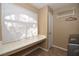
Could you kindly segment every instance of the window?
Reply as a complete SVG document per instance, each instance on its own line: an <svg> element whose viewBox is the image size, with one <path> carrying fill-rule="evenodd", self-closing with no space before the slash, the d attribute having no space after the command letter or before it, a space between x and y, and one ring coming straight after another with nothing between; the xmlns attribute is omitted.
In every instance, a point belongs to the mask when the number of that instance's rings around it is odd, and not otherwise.
<svg viewBox="0 0 79 59"><path fill-rule="evenodd" d="M27 38L32 37L38 35L38 28L37 23L38 25L37 20L37 14L28 10L23 9L21 8L17 8L19 7L13 4L8 5L10 4L3 4L2 8L5 8L2 13L3 13L3 19L2 17L3 23L3 36L5 36L3 39L4 42L10 42L18 40ZM18 10L20 10L19 12L18 14ZM12 8L15 10L10 9Z"/></svg>

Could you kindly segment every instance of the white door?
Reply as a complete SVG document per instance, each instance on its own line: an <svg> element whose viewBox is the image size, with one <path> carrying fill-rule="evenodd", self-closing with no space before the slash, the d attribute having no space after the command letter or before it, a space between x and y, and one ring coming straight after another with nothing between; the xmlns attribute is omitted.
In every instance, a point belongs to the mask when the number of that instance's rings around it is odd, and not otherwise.
<svg viewBox="0 0 79 59"><path fill-rule="evenodd" d="M51 48L53 43L53 16L49 11L48 22L48 48Z"/></svg>

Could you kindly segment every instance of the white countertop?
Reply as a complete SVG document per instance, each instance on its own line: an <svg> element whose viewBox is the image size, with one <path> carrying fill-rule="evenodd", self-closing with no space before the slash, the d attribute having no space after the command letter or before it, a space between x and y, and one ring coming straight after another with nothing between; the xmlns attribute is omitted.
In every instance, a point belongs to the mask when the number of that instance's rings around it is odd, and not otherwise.
<svg viewBox="0 0 79 59"><path fill-rule="evenodd" d="M13 51L17 50L18 51L24 49L22 48L27 48L33 45L34 44L36 44L40 42L46 38L44 35L38 35L38 36L27 39L20 40L15 42L13 42L6 44L0 44L0 55L10 55L12 51L13 54L14 52Z"/></svg>

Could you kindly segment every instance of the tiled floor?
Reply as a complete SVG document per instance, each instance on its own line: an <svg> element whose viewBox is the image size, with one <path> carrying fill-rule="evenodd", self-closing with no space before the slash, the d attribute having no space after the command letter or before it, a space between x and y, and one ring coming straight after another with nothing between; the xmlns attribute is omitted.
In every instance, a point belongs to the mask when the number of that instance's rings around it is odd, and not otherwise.
<svg viewBox="0 0 79 59"><path fill-rule="evenodd" d="M61 50L56 48L49 48L51 49L47 52L40 49L38 49L35 51L29 54L28 56L66 56L67 54L67 52Z"/></svg>

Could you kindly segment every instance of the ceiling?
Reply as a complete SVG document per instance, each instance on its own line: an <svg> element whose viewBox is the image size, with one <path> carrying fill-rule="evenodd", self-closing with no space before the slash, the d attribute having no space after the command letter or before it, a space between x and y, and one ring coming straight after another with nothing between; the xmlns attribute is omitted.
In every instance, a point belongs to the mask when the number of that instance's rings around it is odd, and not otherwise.
<svg viewBox="0 0 79 59"><path fill-rule="evenodd" d="M55 9L67 6L75 4L73 5L76 5L76 3L32 3L32 5L33 5L37 8L39 9L47 5L54 9Z"/></svg>

